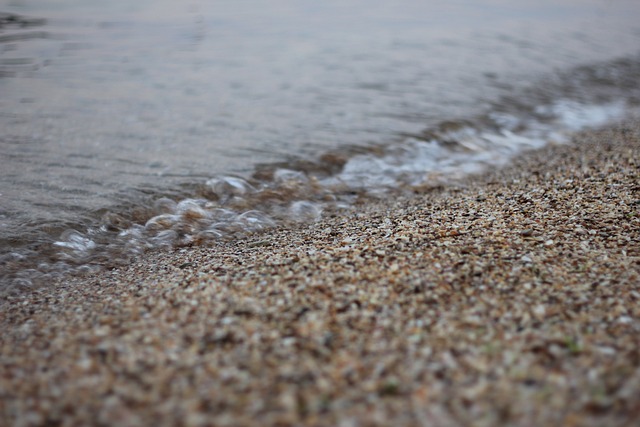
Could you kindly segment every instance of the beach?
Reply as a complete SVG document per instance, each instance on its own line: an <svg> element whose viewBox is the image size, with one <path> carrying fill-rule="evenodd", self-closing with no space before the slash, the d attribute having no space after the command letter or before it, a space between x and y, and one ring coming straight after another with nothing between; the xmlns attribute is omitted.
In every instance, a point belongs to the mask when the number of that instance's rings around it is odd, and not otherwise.
<svg viewBox="0 0 640 427"><path fill-rule="evenodd" d="M640 126L636 121L575 135L573 142L526 153L505 168L469 178L456 185L425 189L419 194L365 204L344 215L326 216L314 224L278 228L230 242L147 253L128 266L53 283L3 297L1 308L0 424L19 426L43 425L336 426L497 426L501 425L630 426L640 421Z"/></svg>
<svg viewBox="0 0 640 427"><path fill-rule="evenodd" d="M561 2L550 0L462 0L455 2L376 2L329 0L319 3L295 0L191 1L187 4L172 0L50 1L12 0L0 7L0 207L0 287L29 286L75 269L104 263L105 258L126 260L132 252L173 243L145 231L143 236L121 239L119 226L128 221L137 226L168 211L155 205L163 197L178 203L203 197L199 188L219 178L244 178L258 192L275 183L255 176L271 166L304 173L299 179L334 180L324 188L338 203L351 204L335 187L337 181L373 193L417 183L434 172L446 180L476 171L477 159L502 164L520 151L553 138L555 132L576 131L622 120L628 107L638 106L640 65L640 3L636 0ZM258 209L277 223L290 207L283 204L278 212L268 211L251 193L242 209L221 205L237 214ZM347 163L340 177L322 165L327 155L339 154ZM226 201L228 193L204 196L210 202ZM323 210L331 200L304 199L320 205ZM388 158L362 158L384 150ZM305 163L325 170L299 168ZM87 251L70 248L87 243ZM105 217L118 218L115 225Z"/></svg>

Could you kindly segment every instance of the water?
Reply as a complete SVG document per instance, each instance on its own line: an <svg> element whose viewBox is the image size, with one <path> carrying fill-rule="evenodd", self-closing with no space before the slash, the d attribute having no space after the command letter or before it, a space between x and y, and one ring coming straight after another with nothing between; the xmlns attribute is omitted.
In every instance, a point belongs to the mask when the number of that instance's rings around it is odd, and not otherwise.
<svg viewBox="0 0 640 427"><path fill-rule="evenodd" d="M425 189L507 161L524 149L569 139L570 132L615 121L635 110L640 102L640 23L640 3L634 0L526 1L485 0L449 2L423 1L307 1L303 0L245 1L48 1L0 1L0 11L48 20L23 27L14 22L3 22L0 32L0 282L25 286L71 270L124 262L150 248L216 242L291 221L313 221L324 213L353 209L358 198L383 196L390 191Z"/></svg>

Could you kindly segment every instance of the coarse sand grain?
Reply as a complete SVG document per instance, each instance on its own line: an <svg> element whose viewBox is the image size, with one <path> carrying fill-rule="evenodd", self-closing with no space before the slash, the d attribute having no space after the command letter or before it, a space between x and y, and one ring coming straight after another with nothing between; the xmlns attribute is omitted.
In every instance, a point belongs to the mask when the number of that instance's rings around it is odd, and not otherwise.
<svg viewBox="0 0 640 427"><path fill-rule="evenodd" d="M631 122L610 128L577 135L571 144L552 146L523 156L505 169L478 176L463 184L362 206L353 214L325 218L311 225L274 230L229 243L146 254L128 267L55 283L24 293L5 296L0 304L0 424L18 426L56 425L179 426L502 426L640 426L640 124Z"/></svg>

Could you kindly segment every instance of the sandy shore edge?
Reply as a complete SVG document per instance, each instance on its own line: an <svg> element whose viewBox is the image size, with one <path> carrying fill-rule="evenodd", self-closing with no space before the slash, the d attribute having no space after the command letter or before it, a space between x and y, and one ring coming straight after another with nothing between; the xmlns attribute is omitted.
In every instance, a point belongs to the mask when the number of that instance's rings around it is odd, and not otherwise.
<svg viewBox="0 0 640 427"><path fill-rule="evenodd" d="M28 294L9 296L1 303L0 425L332 425L357 426L380 425L632 425L640 420L640 126L635 122L578 135L574 144L549 147L522 157L508 168L477 177L462 187L435 190L425 195L368 205L350 216L329 218L307 227L277 230L229 244L149 254L126 268L57 283Z"/></svg>

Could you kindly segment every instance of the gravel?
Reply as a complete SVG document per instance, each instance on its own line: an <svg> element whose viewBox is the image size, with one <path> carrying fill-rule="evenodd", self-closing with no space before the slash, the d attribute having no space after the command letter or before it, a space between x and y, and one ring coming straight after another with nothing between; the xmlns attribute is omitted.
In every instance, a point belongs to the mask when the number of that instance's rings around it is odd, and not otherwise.
<svg viewBox="0 0 640 427"><path fill-rule="evenodd" d="M325 218L313 224L256 234L237 242L151 253L124 268L50 284L27 293L3 297L0 307L0 424L19 426L43 425L330 426L488 426L507 425L626 426L640 423L640 124L634 122L576 136L574 143L528 153L506 169L478 176L461 185L364 205L352 214Z"/></svg>

